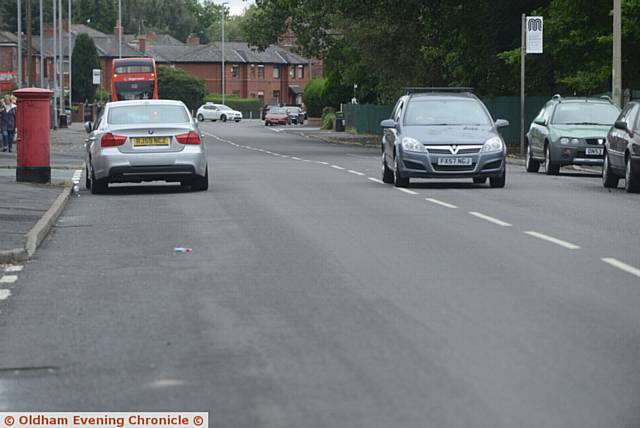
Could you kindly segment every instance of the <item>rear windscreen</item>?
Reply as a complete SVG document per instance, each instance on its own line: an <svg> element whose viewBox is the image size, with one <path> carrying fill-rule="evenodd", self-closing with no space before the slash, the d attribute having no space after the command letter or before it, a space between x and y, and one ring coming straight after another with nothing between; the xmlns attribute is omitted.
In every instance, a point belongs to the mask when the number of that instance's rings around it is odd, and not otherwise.
<svg viewBox="0 0 640 428"><path fill-rule="evenodd" d="M190 118L185 108L181 106L167 105L133 105L131 106L120 106L110 108L107 120L109 124L145 124L176 123L186 123L190 122Z"/></svg>
<svg viewBox="0 0 640 428"><path fill-rule="evenodd" d="M154 82L150 81L138 81L134 82L115 82L115 88L117 100L151 99L153 96Z"/></svg>
<svg viewBox="0 0 640 428"><path fill-rule="evenodd" d="M114 73L119 74L142 73L153 73L153 66L150 64L129 64L127 65L119 65L115 67Z"/></svg>

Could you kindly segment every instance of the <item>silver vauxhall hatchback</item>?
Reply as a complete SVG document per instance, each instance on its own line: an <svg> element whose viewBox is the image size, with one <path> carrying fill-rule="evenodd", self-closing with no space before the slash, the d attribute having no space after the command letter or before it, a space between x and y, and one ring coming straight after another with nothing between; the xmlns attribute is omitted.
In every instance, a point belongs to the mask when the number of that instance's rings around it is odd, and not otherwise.
<svg viewBox="0 0 640 428"><path fill-rule="evenodd" d="M134 100L108 103L94 124L87 122L84 129L90 134L86 142L86 185L94 194L106 192L110 183L157 181L179 182L183 185L190 185L193 190L208 190L208 171L206 149L203 136L199 130L197 123L191 116L186 106L181 101L165 100Z"/></svg>

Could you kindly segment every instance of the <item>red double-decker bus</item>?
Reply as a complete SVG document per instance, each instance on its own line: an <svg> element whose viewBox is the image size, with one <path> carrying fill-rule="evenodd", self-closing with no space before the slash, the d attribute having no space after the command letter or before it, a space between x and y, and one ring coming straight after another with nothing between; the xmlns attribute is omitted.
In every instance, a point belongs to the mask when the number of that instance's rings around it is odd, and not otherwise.
<svg viewBox="0 0 640 428"><path fill-rule="evenodd" d="M111 83L111 92L113 101L142 99L158 99L157 76L155 61L153 58L122 58L113 60L113 71Z"/></svg>

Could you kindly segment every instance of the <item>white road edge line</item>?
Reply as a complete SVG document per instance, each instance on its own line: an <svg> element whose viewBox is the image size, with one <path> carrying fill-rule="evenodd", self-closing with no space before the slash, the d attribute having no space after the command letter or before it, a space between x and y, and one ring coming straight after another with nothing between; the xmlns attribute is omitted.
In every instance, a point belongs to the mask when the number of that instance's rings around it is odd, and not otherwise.
<svg viewBox="0 0 640 428"><path fill-rule="evenodd" d="M11 291L7 289L0 289L0 301L3 300L7 299L11 294Z"/></svg>
<svg viewBox="0 0 640 428"><path fill-rule="evenodd" d="M501 220L481 213L473 211L470 211L469 214L476 217L492 223L503 227L508 227L513 226L509 223L505 222Z"/></svg>
<svg viewBox="0 0 640 428"><path fill-rule="evenodd" d="M5 275L0 278L0 283L14 283L18 278L18 276L14 275Z"/></svg>
<svg viewBox="0 0 640 428"><path fill-rule="evenodd" d="M382 181L376 178L370 177L368 177L368 181L369 180L376 183L381 184L385 184Z"/></svg>
<svg viewBox="0 0 640 428"><path fill-rule="evenodd" d="M408 189L396 187L396 189L405 193L412 195L418 195L419 193Z"/></svg>
<svg viewBox="0 0 640 428"><path fill-rule="evenodd" d="M568 249L575 250L582 248L577 245L557 238L537 232L533 231L525 231L524 234L555 244Z"/></svg>
<svg viewBox="0 0 640 428"><path fill-rule="evenodd" d="M348 170L349 173L360 176L364 176L366 174L356 171L352 170Z"/></svg>
<svg viewBox="0 0 640 428"><path fill-rule="evenodd" d="M331 169L332 168L340 170L344 170L345 168L342 167L337 165L331 165Z"/></svg>
<svg viewBox="0 0 640 428"><path fill-rule="evenodd" d="M614 258L602 258L601 260L606 263L625 272L640 278L640 269L636 268L618 260Z"/></svg>
<svg viewBox="0 0 640 428"><path fill-rule="evenodd" d="M426 198L426 200L435 204L441 205L441 206L453 209L455 209L459 208L458 206L441 201L434 198Z"/></svg>

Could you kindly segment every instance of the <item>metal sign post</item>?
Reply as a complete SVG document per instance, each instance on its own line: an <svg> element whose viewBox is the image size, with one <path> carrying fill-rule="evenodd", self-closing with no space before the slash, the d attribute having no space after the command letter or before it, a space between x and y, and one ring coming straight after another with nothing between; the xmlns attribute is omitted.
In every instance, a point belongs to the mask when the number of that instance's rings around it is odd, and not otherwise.
<svg viewBox="0 0 640 428"><path fill-rule="evenodd" d="M537 16L532 16L528 17L524 14L522 14L521 70L521 87L520 96L521 100L520 111L520 155L524 156L526 151L525 142L525 66L526 54L539 54L543 53L543 17Z"/></svg>

